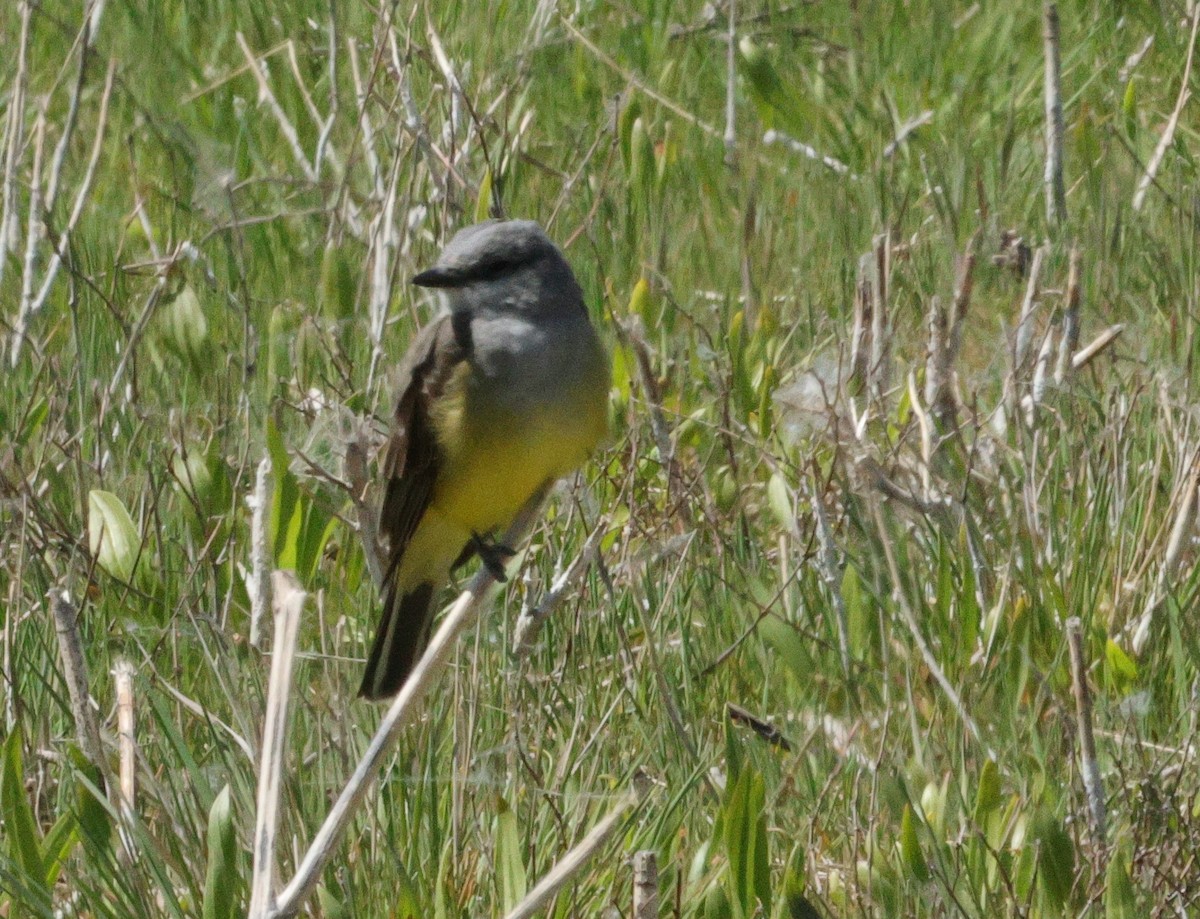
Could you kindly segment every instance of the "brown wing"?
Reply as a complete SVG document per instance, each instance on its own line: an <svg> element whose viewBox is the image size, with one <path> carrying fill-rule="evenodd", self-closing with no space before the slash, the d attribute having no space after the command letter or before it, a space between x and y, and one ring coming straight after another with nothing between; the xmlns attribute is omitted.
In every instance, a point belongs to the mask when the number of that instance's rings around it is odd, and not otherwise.
<svg viewBox="0 0 1200 919"><path fill-rule="evenodd" d="M428 324L412 342L402 364L393 428L383 466L385 489L379 520L379 532L387 540L385 582L390 583L409 542L430 502L442 459L429 416L429 406L457 365L469 356L470 340L465 324L445 315Z"/></svg>

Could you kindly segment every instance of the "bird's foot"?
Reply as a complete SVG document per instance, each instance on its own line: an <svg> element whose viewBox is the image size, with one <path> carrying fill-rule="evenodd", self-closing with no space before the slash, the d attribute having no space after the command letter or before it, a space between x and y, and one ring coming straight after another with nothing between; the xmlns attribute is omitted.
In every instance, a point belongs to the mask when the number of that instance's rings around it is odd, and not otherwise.
<svg viewBox="0 0 1200 919"><path fill-rule="evenodd" d="M498 582L505 583L507 579L505 568L505 563L516 554L515 549L497 542L491 536L485 536L475 533L472 537L471 543L474 550L479 556L484 566Z"/></svg>

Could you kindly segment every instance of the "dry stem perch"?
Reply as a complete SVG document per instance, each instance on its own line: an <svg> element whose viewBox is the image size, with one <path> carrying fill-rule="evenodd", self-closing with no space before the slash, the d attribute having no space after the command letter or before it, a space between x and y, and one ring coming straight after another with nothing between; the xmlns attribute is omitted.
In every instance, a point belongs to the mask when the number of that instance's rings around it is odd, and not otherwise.
<svg viewBox="0 0 1200 919"><path fill-rule="evenodd" d="M449 611L398 695L393 699L367 749L301 861L294 877L276 899L262 893L252 904L250 919L280 919L296 915L315 889L324 868L340 842L403 728L415 715L422 700L448 664L459 636L477 621L494 578L486 566L482 566ZM266 829L256 836L255 889L270 890L270 859L274 848ZM540 494L524 508L503 538L508 545L520 544L537 516L544 496ZM277 797L283 750L270 754L264 741L264 758L260 786L274 784ZM283 705L273 698L288 688L284 679L276 685L273 666L271 690L268 697L268 714ZM260 819L278 820L273 813L262 814L261 807L271 802L260 789ZM277 621L275 642L277 653L282 641ZM286 719L286 708L279 708L278 718Z"/></svg>

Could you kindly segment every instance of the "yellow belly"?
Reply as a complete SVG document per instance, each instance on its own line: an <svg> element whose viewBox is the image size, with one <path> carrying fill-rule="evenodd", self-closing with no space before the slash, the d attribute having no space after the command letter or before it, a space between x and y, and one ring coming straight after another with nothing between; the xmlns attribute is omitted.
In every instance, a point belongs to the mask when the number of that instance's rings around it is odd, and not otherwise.
<svg viewBox="0 0 1200 919"><path fill-rule="evenodd" d="M492 419L463 431L445 454L444 463L431 503L438 513L471 532L484 533L505 526L541 486L560 477L578 466L603 435L603 418L598 425L594 411L574 418L556 411L541 416L518 419Z"/></svg>
<svg viewBox="0 0 1200 919"><path fill-rule="evenodd" d="M446 525L480 535L506 527L527 501L542 487L578 467L603 438L607 429L608 368L598 345L593 351L582 350L578 361L539 380L536 375L518 376L508 385L473 378L471 365L464 361L444 387L430 414L441 455L441 465L429 508Z"/></svg>

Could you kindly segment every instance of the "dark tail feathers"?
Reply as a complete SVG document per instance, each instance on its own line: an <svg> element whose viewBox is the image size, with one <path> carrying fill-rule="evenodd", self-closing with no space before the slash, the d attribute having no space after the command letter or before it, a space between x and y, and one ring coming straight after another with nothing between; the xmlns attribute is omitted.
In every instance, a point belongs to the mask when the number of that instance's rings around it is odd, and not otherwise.
<svg viewBox="0 0 1200 919"><path fill-rule="evenodd" d="M359 691L359 696L371 700L385 699L398 693L424 650L429 638L433 612L431 606L435 585L425 582L397 598L395 585L390 586L387 592L382 616Z"/></svg>

